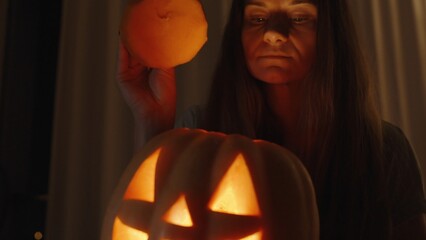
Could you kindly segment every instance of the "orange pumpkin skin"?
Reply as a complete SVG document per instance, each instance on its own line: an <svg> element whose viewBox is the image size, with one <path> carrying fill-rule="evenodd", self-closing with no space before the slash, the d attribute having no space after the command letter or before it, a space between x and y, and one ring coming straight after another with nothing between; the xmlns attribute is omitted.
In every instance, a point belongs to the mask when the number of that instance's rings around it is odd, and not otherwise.
<svg viewBox="0 0 426 240"><path fill-rule="evenodd" d="M131 0L125 9L122 19L121 28L121 35L123 43L129 51L132 57L146 66L154 68L169 68L191 61L207 40L207 23L202 6L198 0Z"/></svg>
<svg viewBox="0 0 426 240"><path fill-rule="evenodd" d="M310 240L319 239L319 220L313 187L308 173L299 160L289 151L277 145L264 141L254 140L238 135L229 135L201 130L175 129L159 135L146 144L134 158L125 172L116 190L104 223L102 239L148 239L164 239L275 239ZM254 195L237 193L233 207L229 209L220 202L221 195L229 192L225 184L233 185L235 191L252 188ZM172 206L176 206L178 202L183 203L187 211L184 215L190 219L180 218L174 222L168 213L175 211ZM247 169L245 178L250 180L251 184L241 184L237 175L235 169ZM154 175L140 172L141 166L146 166L156 158ZM152 177L152 189L141 188L140 183ZM153 190L152 200L146 200L143 195ZM226 211L243 206L240 213L230 213ZM254 203L246 200L254 198ZM214 206L218 201L220 205ZM154 153L160 153L154 157Z"/></svg>

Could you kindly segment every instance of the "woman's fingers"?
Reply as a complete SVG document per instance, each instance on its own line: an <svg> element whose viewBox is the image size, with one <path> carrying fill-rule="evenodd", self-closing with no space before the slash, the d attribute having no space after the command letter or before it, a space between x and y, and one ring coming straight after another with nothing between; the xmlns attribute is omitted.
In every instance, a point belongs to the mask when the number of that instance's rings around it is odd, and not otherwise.
<svg viewBox="0 0 426 240"><path fill-rule="evenodd" d="M166 102L175 101L176 94L175 71L173 67L169 69L153 69L149 77L150 80L149 83L152 94L156 97L159 102Z"/></svg>
<svg viewBox="0 0 426 240"><path fill-rule="evenodd" d="M154 123L160 126L153 127L159 129L173 124L176 105L176 92L175 73L174 68L168 69L153 69L145 67L144 65L134 60L129 52L120 40L119 47L119 60L117 72L117 80L123 96L131 109L135 117L143 124Z"/></svg>
<svg viewBox="0 0 426 240"><path fill-rule="evenodd" d="M142 73L146 71L148 69L130 55L129 51L127 50L121 40L119 42L119 54L117 76L117 80L121 82L135 81L136 80L140 79Z"/></svg>

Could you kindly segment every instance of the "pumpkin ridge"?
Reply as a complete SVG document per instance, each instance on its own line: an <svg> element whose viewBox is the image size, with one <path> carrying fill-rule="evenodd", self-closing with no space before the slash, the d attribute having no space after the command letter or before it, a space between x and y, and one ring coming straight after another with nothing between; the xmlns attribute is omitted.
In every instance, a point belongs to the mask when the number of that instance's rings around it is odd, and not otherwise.
<svg viewBox="0 0 426 240"><path fill-rule="evenodd" d="M280 213L275 210L271 212L273 216L268 216L268 218L278 222L278 216L289 215L291 218L281 219L287 227L279 230L286 233L279 233L284 234L292 239L297 236L302 239L313 239L319 235L319 217L317 209L315 193L312 182L306 169L300 160L292 153L288 150L277 145L265 143L259 143L264 146L261 149L263 157L271 161L265 161L265 171L270 173L275 177L270 179L269 185L273 185L273 182L294 183L290 185L285 184L281 186L281 190L277 192L277 188L269 188L270 204L277 204L277 202L290 206L304 206L299 209L295 207L287 207L281 210L288 211ZM302 223L310 225L301 229ZM274 235L279 234L274 232Z"/></svg>

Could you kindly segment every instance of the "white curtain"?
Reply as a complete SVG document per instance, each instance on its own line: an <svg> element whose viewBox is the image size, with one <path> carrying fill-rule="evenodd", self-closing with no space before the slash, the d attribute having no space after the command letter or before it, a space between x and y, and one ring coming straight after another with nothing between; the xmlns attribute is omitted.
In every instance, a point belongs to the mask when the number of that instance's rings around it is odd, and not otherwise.
<svg viewBox="0 0 426 240"><path fill-rule="evenodd" d="M99 239L101 220L113 187L119 177L121 171L131 157L132 145L131 141L133 137L131 131L132 122L126 106L123 102L114 81L118 41L118 27L121 5L120 0L63 0L61 39L59 55L53 140L48 207L47 232L47 238L55 240Z"/></svg>
<svg viewBox="0 0 426 240"><path fill-rule="evenodd" d="M396 0L356 0L351 2L358 28L364 47L364 51L370 61L371 69L376 80L382 114L385 120L395 124L403 130L413 146L419 161L423 174L426 174L426 15L426 0L408 0L404 1ZM425 177L423 180L426 186Z"/></svg>
<svg viewBox="0 0 426 240"><path fill-rule="evenodd" d="M98 239L105 210L112 192L123 170L131 157L133 148L133 124L130 112L124 103L114 80L118 39L118 28L121 11L121 0L63 0L62 28L57 85L54 132L49 197L47 231L49 239L73 240ZM423 14L426 10L426 2L422 0L381 0L377 1L365 0L351 1L366 51L370 56L372 69L376 74L382 109L385 119L398 125L404 130L414 146L425 171L426 161L426 102L424 95L426 91L426 23ZM225 22L230 0L203 1L209 23L209 41L193 62L178 68L178 114L183 112L188 106L204 102L208 89L210 76L213 69L220 44L221 30Z"/></svg>

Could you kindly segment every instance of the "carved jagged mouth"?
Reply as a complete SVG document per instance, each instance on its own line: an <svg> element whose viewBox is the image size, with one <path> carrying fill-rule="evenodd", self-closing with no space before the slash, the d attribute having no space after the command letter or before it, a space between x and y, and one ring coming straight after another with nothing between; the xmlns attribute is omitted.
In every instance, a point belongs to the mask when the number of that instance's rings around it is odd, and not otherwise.
<svg viewBox="0 0 426 240"><path fill-rule="evenodd" d="M181 226L163 221L161 224L161 237L168 239L193 239L196 235L205 234L210 239L241 239L251 235L261 230L261 222L260 217L252 216L244 216L206 211L205 214L205 219L209 219L202 223L194 222L194 225L190 227ZM155 207L155 203L136 200L123 200L122 204L117 216L124 224L130 227L146 233L151 232L151 221ZM156 229L160 228L157 224Z"/></svg>

